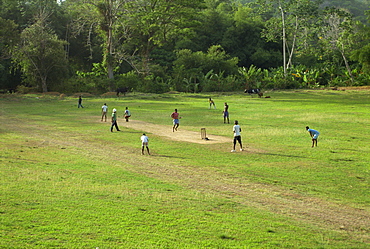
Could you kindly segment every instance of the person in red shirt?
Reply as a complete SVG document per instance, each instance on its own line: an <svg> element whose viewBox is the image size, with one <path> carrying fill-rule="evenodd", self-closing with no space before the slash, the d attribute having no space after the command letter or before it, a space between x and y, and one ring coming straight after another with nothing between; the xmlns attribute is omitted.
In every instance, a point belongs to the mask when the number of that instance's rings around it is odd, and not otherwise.
<svg viewBox="0 0 370 249"><path fill-rule="evenodd" d="M178 111L177 113L177 109L175 109L175 110L171 115L172 120L173 118L173 133L176 129L176 132L179 126L179 120L181 117L180 118Z"/></svg>

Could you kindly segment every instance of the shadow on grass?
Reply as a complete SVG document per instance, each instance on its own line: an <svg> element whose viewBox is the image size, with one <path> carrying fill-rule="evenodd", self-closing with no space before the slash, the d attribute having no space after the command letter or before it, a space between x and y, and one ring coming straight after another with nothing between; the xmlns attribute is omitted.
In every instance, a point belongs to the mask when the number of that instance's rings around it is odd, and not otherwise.
<svg viewBox="0 0 370 249"><path fill-rule="evenodd" d="M282 157L295 158L309 158L305 156L289 155L285 154L271 153L258 153L264 155L278 156Z"/></svg>
<svg viewBox="0 0 370 249"><path fill-rule="evenodd" d="M164 155L156 154L156 155L151 154L151 156L155 157L170 158L184 159L188 159L185 157L174 156Z"/></svg>

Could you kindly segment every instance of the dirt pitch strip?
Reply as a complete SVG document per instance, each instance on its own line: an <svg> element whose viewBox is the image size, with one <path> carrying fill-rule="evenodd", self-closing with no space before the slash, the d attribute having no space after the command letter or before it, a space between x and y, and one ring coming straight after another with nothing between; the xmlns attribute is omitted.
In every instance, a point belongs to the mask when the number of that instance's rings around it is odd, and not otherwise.
<svg viewBox="0 0 370 249"><path fill-rule="evenodd" d="M180 125L178 131L172 132L172 125L161 125L153 124L137 120L131 120L127 122L122 119L117 122L120 127L123 126L132 129L137 130L167 138L172 140L188 142L202 144L228 143L232 143L232 137L228 138L226 137L209 134L207 131L207 136L209 140L201 139L201 128L199 128L199 132L192 131L186 130Z"/></svg>

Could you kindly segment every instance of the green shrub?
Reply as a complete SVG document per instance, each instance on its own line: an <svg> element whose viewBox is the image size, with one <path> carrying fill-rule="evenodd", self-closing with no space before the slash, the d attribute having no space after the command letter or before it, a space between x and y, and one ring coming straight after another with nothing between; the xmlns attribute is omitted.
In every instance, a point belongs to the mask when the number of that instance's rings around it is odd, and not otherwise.
<svg viewBox="0 0 370 249"><path fill-rule="evenodd" d="M23 85L19 85L18 87L17 85L16 91L21 94L25 94L33 92L37 92L37 88L33 87L27 87Z"/></svg>
<svg viewBox="0 0 370 249"><path fill-rule="evenodd" d="M115 86L116 88L123 87L127 87L130 89L132 89L137 90L142 80L139 75L135 72L134 71L130 71L130 72L123 74L117 75L115 79ZM114 88L113 90L115 90Z"/></svg>
<svg viewBox="0 0 370 249"><path fill-rule="evenodd" d="M138 91L142 92L157 93L162 93L167 92L171 90L170 87L169 81L166 82L165 80L158 76L156 78L154 75L150 75L150 76L145 77L145 79L141 81L141 83L138 87Z"/></svg>

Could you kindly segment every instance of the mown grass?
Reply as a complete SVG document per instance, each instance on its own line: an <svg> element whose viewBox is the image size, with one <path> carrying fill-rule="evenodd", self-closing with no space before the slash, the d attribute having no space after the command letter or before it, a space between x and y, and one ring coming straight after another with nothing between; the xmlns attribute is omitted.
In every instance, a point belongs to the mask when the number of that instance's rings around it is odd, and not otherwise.
<svg viewBox="0 0 370 249"><path fill-rule="evenodd" d="M295 92L271 92L271 99L259 99L240 94L161 94L132 94L124 98L84 98L84 109L77 109L77 99L71 98L60 100L56 97L31 95L19 96L5 96L1 97L0 158L1 173L0 248L165 248L368 248L369 226L354 230L342 229L336 225L317 223L288 212L279 212L272 207L263 208L265 196L277 197L274 191L310 198L316 198L328 203L369 211L369 101L370 92L344 91L299 91ZM121 117L125 106L129 107L134 119L156 124L171 125L170 113L177 107L182 117L180 129L197 131L206 126L208 134L230 136L230 144L205 145L175 141L148 133L153 156L140 156L140 138L142 132L124 128L122 132L109 133L109 123L100 122L100 108L105 101L111 110L117 108ZM223 124L222 111L224 101L229 104L231 121L238 119L242 127L242 137L246 152L231 153L232 124ZM311 148L310 138L305 129L306 125L321 131L318 148ZM217 110L208 109L208 96L216 101ZM257 195L248 196L248 190L261 195L261 201L252 199ZM240 193L235 185L246 193Z"/></svg>

